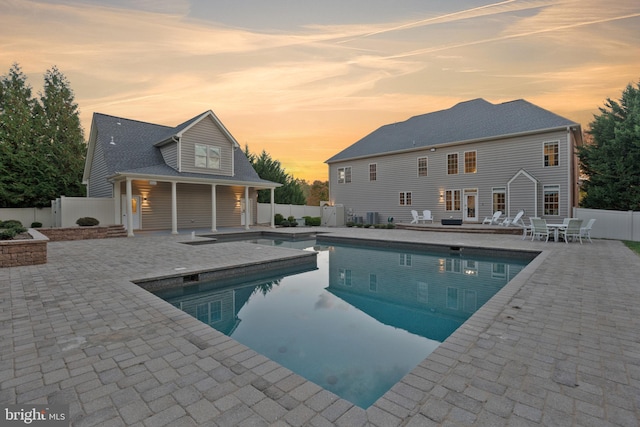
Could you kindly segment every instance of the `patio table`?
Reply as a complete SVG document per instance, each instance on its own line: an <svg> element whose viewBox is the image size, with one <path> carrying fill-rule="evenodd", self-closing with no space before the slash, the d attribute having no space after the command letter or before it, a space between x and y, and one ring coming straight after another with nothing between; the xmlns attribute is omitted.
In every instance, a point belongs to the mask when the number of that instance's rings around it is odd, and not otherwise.
<svg viewBox="0 0 640 427"><path fill-rule="evenodd" d="M560 223L547 223L547 226L551 232L552 230L554 234L554 241L557 242L558 240L559 235L559 231L562 229L566 229L567 225L568 224Z"/></svg>

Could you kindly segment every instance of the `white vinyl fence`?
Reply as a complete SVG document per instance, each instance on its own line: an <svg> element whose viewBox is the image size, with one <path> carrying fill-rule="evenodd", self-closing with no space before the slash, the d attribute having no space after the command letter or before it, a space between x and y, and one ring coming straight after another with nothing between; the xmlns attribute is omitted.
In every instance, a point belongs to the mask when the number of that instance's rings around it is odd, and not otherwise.
<svg viewBox="0 0 640 427"><path fill-rule="evenodd" d="M19 220L25 228L29 228L33 222L40 222L44 228L53 226L52 209L47 207L48 208L4 208L0 209L0 221L13 220Z"/></svg>
<svg viewBox="0 0 640 427"><path fill-rule="evenodd" d="M285 204L275 204L275 214L280 213L285 219L291 216L298 218L302 218L305 216L318 217L322 217L322 210L320 206L291 205ZM257 203L257 224L267 224L271 223L271 203Z"/></svg>
<svg viewBox="0 0 640 427"><path fill-rule="evenodd" d="M57 227L74 227L78 218L85 217L92 217L99 220L100 225L111 225L115 224L115 199L111 198L68 197L63 196L51 202L52 204L51 211L52 209L53 222L52 226Z"/></svg>
<svg viewBox="0 0 640 427"><path fill-rule="evenodd" d="M574 208L574 212L573 216L584 220L584 223L592 218L596 219L591 234L592 238L599 238L623 240L640 241L640 212L626 211L601 210L597 209Z"/></svg>

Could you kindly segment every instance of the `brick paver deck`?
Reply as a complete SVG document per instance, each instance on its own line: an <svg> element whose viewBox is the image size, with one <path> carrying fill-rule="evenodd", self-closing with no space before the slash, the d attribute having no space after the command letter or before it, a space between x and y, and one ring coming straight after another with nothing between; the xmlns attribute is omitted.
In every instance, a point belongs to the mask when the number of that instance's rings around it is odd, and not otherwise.
<svg viewBox="0 0 640 427"><path fill-rule="evenodd" d="M0 269L0 404L69 403L72 425L199 426L404 426L469 425L640 426L640 258L618 241L596 240L590 245L522 241L519 236L429 232L399 230L324 229L342 235L470 246L538 250L543 253L409 374L367 410L356 407L216 331L134 285L132 280L296 256L296 251L284 248L256 249L254 245L239 243L193 246L181 244L190 235L162 236L50 243L48 264Z"/></svg>

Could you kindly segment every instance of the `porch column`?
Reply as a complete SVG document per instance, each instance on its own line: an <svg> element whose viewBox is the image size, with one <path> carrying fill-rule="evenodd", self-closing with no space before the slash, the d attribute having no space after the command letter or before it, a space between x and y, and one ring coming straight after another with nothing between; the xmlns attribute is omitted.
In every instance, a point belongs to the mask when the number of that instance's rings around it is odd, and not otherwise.
<svg viewBox="0 0 640 427"><path fill-rule="evenodd" d="M271 219L270 224L271 222L271 228L275 228L275 188L271 188L270 194L271 206Z"/></svg>
<svg viewBox="0 0 640 427"><path fill-rule="evenodd" d="M217 223L216 212L217 208L216 193L216 185L212 183L211 188L211 207L212 211L211 218L211 231L216 233L217 229Z"/></svg>
<svg viewBox="0 0 640 427"><path fill-rule="evenodd" d="M132 197L132 182L130 178L126 178L126 194L127 198L126 202L127 216L127 225L128 237L134 237L133 226L133 220Z"/></svg>
<svg viewBox="0 0 640 427"><path fill-rule="evenodd" d="M245 185L245 213L244 211L245 219L245 229L247 230L251 229L249 227L249 209L251 209L251 207L249 201L249 187Z"/></svg>
<svg viewBox="0 0 640 427"><path fill-rule="evenodd" d="M122 224L122 216L121 211L122 213L121 200L121 182L114 182L113 184L114 192L113 190L114 198L114 224Z"/></svg>
<svg viewBox="0 0 640 427"><path fill-rule="evenodd" d="M177 197L176 182L171 182L171 188L172 192L171 196L172 220L172 234L178 234L177 225Z"/></svg>

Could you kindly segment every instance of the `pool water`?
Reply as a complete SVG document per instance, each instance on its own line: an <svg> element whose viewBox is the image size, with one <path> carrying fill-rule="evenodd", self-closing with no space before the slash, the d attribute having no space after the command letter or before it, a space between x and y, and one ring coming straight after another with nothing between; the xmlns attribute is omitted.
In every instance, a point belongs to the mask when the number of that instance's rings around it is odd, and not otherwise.
<svg viewBox="0 0 640 427"><path fill-rule="evenodd" d="M362 408L367 408L424 359L474 312L486 302L527 264L526 260L472 259L459 255L390 250L361 246L317 246L314 241L279 242L278 245L317 250L317 270L298 273L280 272L259 278L245 278L244 283L204 284L157 292L156 294L190 314L283 366ZM261 240L258 244L276 244Z"/></svg>

